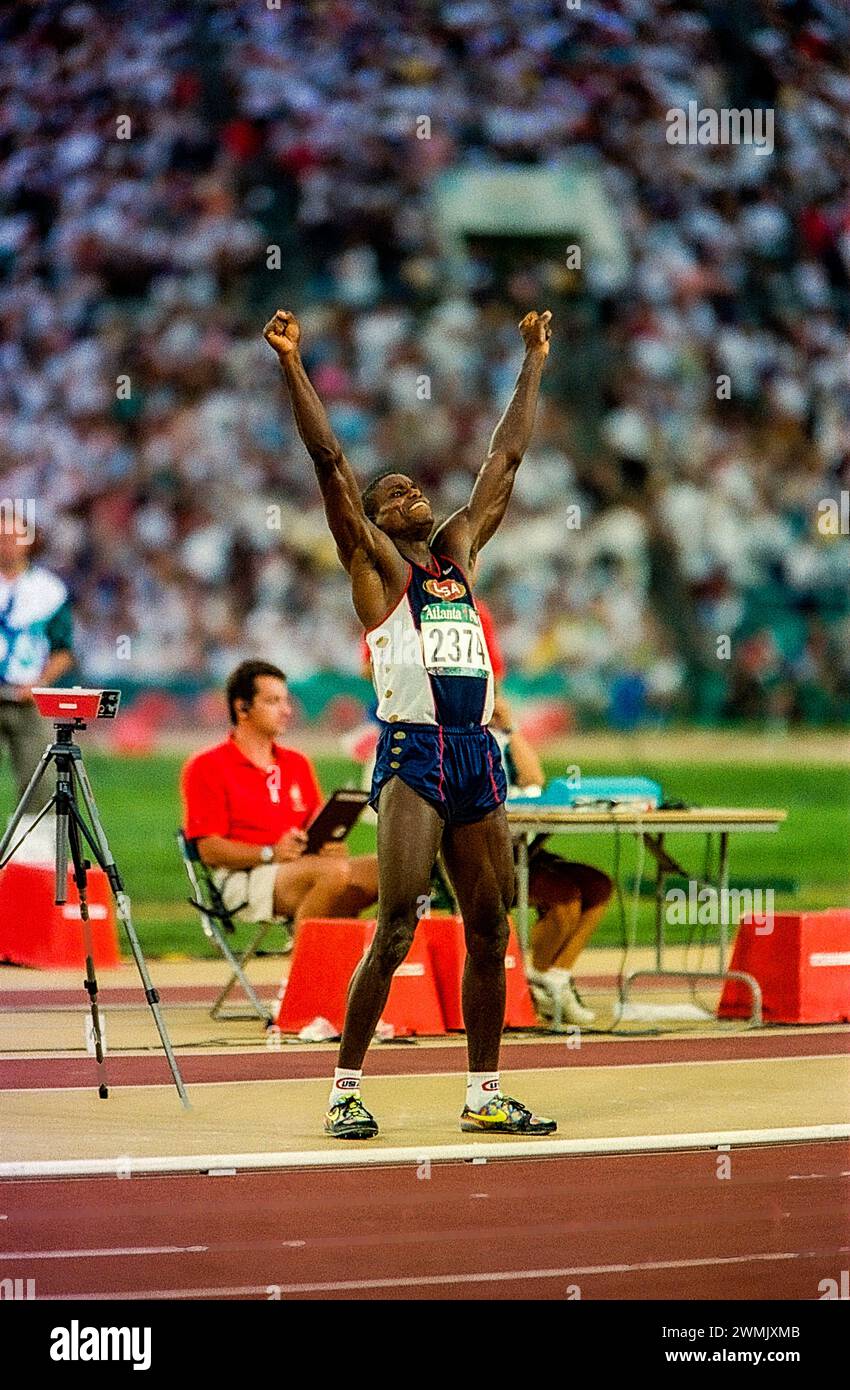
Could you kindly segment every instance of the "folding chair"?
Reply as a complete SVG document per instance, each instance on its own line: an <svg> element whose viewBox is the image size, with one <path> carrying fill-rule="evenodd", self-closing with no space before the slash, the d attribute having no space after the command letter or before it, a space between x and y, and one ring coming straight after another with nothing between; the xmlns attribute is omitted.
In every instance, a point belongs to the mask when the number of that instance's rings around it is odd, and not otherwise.
<svg viewBox="0 0 850 1390"><path fill-rule="evenodd" d="M232 1020L258 1017L268 1026L273 1017L268 1008L261 1002L246 976L244 968L256 954L271 929L277 926L292 929L288 918L256 924L258 929L246 949L238 954L234 953L223 934L233 935L236 930L235 915L241 908L227 909L210 869L200 858L195 841L187 839L181 829L176 836L178 846L194 896L187 900L199 912L204 933L217 948L231 967L231 976L217 997L210 1011L211 1018L219 1020ZM238 983L249 1001L247 1005L236 1006L224 1011L224 1002Z"/></svg>

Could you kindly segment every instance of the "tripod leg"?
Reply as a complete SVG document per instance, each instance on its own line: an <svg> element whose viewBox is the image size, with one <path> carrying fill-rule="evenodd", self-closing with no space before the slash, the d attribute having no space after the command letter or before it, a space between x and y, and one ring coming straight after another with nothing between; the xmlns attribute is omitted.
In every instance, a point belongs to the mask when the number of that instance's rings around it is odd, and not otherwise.
<svg viewBox="0 0 850 1390"><path fill-rule="evenodd" d="M48 745L33 773L31 778L13 814L0 842L0 868L4 867L26 837L25 834L7 855L8 848L30 801L47 768L52 756L52 745ZM38 815L34 824L38 823L50 808L52 804L52 798Z"/></svg>
<svg viewBox="0 0 850 1390"><path fill-rule="evenodd" d="M56 807L55 848L55 903L60 906L66 902L69 847L69 815L66 802L68 792L58 789L55 799Z"/></svg>
<svg viewBox="0 0 850 1390"><path fill-rule="evenodd" d="M125 929L143 986L146 999L150 1007L178 1094L185 1108L191 1108L188 1097L160 1008L159 995L152 983L132 920L130 899L125 890L100 821L92 789L80 755L75 759L74 770L85 807L91 823L92 833L77 812L81 829L108 878L114 897L119 918Z"/></svg>
<svg viewBox="0 0 850 1390"><path fill-rule="evenodd" d="M108 1099L108 1090L98 998L98 988L93 959L94 952L87 895L87 864L83 854L76 806L72 805L67 815L67 830L75 883L78 891L86 960L86 977L83 983L89 998L96 1058L98 1066L99 1081L98 1094L101 1099ZM63 872L67 875L67 861Z"/></svg>

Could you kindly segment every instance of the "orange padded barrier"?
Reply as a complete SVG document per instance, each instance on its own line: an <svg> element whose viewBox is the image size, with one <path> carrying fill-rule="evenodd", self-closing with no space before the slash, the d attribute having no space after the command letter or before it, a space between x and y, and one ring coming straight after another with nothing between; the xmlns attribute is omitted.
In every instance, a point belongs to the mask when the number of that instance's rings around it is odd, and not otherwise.
<svg viewBox="0 0 850 1390"><path fill-rule="evenodd" d="M282 1032L298 1032L318 1016L328 1019L339 1034L342 1030L349 982L359 962L371 942L376 925L374 919L305 919L298 928L289 977L275 1024ZM425 1036L440 1035L446 1032L428 942L419 930L408 955L395 974L381 1022L393 1028L396 1036L418 1035Z"/></svg>
<svg viewBox="0 0 850 1390"><path fill-rule="evenodd" d="M430 947L446 1028L450 1030L464 1029L461 1001L462 980L466 951L462 918L455 916L432 916L424 919L420 927ZM525 976L522 955L512 923L505 959L506 971L506 1003L505 1026L513 1028L536 1028L539 1023Z"/></svg>
<svg viewBox="0 0 850 1390"><path fill-rule="evenodd" d="M77 890L69 870L67 902L59 907L54 901L55 877L53 867L33 864L18 864L13 861L0 872L0 959L21 965L45 968L82 968L85 963L84 939ZM95 967L106 968L119 965L120 961L111 894L105 873L99 868L92 868L87 875L89 910Z"/></svg>
<svg viewBox="0 0 850 1390"><path fill-rule="evenodd" d="M850 1021L850 909L831 909L819 912L776 914L771 922L747 918L741 922L730 968L752 974L763 989L764 1021L780 1023L822 1023ZM750 1016L749 992L737 982L729 981L725 986L718 1011L718 1017L734 1018Z"/></svg>

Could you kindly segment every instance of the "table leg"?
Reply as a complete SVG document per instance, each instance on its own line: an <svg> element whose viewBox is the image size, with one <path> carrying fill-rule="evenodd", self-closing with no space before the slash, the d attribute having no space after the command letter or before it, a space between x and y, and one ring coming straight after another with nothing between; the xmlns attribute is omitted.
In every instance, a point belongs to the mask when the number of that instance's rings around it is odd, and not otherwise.
<svg viewBox="0 0 850 1390"><path fill-rule="evenodd" d="M719 907L719 969L722 974L726 969L728 946L728 884L729 852L729 836L727 832L720 832L720 851L718 869Z"/></svg>
<svg viewBox="0 0 850 1390"><path fill-rule="evenodd" d="M633 947L637 943L638 924L646 847L645 831L641 828L636 835L636 844L637 854L634 878L634 891L632 897L631 929L629 945Z"/></svg>
<svg viewBox="0 0 850 1390"><path fill-rule="evenodd" d="M656 859L655 910L655 945L656 967L659 971L663 969L664 928L663 912L664 908L664 892L666 877L663 865L664 843L664 837L662 833L658 837L659 854Z"/></svg>
<svg viewBox="0 0 850 1390"><path fill-rule="evenodd" d="M528 952L530 931L529 919L529 832L522 832L518 839L517 868L517 909L518 925L521 945L524 952Z"/></svg>

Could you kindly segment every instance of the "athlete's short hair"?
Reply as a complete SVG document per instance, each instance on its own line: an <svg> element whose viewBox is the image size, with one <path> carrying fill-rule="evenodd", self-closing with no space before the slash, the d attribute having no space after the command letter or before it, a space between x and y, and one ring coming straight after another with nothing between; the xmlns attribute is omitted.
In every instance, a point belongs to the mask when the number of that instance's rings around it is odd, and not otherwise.
<svg viewBox="0 0 850 1390"><path fill-rule="evenodd" d="M230 721L233 725L237 725L236 706L237 701L245 701L250 708L256 694L256 681L258 677L269 676L285 681L286 677L283 671L273 664L259 660L248 660L243 662L232 672L227 681L226 692Z"/></svg>
<svg viewBox="0 0 850 1390"><path fill-rule="evenodd" d="M381 472L371 478L361 493L361 501L366 515L369 520L374 521L378 513L377 498L378 485L388 477L396 475L397 470L388 469Z"/></svg>

